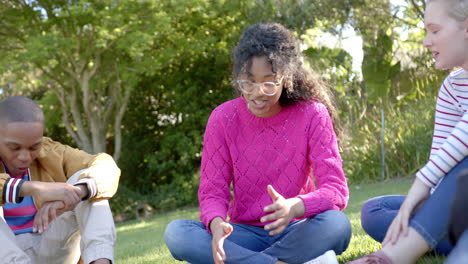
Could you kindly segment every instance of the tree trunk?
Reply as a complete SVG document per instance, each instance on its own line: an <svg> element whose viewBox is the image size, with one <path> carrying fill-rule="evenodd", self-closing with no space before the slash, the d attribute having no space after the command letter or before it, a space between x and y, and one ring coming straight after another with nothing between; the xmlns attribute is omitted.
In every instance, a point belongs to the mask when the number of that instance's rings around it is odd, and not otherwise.
<svg viewBox="0 0 468 264"><path fill-rule="evenodd" d="M119 160L121 152L122 142L121 127L121 123L125 113L128 103L132 89L132 87L126 87L125 92L121 105L117 110L117 111L114 124L114 152L113 157L116 162ZM120 92L121 90L121 81L119 80L117 84Z"/></svg>

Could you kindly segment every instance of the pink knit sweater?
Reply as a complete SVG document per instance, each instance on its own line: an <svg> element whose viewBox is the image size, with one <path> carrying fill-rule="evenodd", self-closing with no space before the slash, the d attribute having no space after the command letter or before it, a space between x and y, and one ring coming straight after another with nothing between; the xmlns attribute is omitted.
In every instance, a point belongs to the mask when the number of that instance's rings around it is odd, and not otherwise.
<svg viewBox="0 0 468 264"><path fill-rule="evenodd" d="M202 157L200 187L198 193L201 213L200 218L207 228L213 218L220 217L224 219L229 215L231 222L261 226L266 225L258 220L265 215L263 208L272 203L267 191L267 185L271 184L277 191L286 198L298 197L303 200L305 207L305 217L310 217L328 210L342 210L346 207L348 199L348 189L331 119L324 104L312 101L298 104L285 108L275 116L264 118L253 115L248 109L244 99L240 97L218 106L211 114L206 127ZM234 195L231 201L230 187L232 183Z"/></svg>

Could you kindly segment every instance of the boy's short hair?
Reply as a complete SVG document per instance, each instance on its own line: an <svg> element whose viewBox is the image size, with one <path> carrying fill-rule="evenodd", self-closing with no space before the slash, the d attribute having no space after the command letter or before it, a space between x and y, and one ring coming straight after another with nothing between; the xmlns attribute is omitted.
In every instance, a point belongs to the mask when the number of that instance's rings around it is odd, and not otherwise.
<svg viewBox="0 0 468 264"><path fill-rule="evenodd" d="M39 122L44 124L44 115L42 110L37 103L30 99L26 97L20 96L14 96L6 99L0 102L0 124L6 124L14 122Z"/></svg>

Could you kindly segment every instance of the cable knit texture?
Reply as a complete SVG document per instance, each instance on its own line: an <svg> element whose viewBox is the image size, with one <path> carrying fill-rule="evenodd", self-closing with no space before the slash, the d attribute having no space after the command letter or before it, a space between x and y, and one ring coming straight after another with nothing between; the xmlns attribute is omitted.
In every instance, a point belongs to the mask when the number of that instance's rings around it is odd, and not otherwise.
<svg viewBox="0 0 468 264"><path fill-rule="evenodd" d="M229 215L231 222L261 226L266 225L258 220L265 215L263 208L273 202L267 192L267 185L271 184L284 198L300 197L303 201L305 206L305 217L310 217L328 210L342 210L346 207L348 199L348 189L342 166L332 122L325 106L319 102L311 101L296 104L287 108L283 108L281 112L271 117L263 118L255 116L248 110L245 100L241 97L218 106L211 114L206 127L202 157L200 187L198 192L201 212L200 218L209 231L209 224L213 218L220 217L224 219ZM232 202L230 188L232 183L234 195Z"/></svg>

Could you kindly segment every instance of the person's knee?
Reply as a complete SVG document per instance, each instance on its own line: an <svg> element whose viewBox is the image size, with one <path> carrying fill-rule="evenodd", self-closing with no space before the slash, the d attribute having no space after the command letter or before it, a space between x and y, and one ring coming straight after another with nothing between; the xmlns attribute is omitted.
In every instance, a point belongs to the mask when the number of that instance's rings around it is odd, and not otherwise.
<svg viewBox="0 0 468 264"><path fill-rule="evenodd" d="M380 197L376 197L368 200L365 202L361 209L361 223L365 222L366 220L370 218L378 206L379 208L380 201Z"/></svg>
<svg viewBox="0 0 468 264"><path fill-rule="evenodd" d="M335 251L336 254L340 254L345 251L349 244L351 239L352 233L352 229L350 221L346 214L340 211L330 211L330 212L333 216L333 222L336 234L336 238L338 245Z"/></svg>
<svg viewBox="0 0 468 264"><path fill-rule="evenodd" d="M184 238L186 234L187 228L187 220L180 219L176 219L168 224L165 230L164 236L165 242L172 255L175 257L180 256L185 251L185 247L187 242Z"/></svg>
<svg viewBox="0 0 468 264"><path fill-rule="evenodd" d="M351 238L352 232L351 224L348 217L343 212L335 210L329 210L319 215L325 221L328 223L324 227L327 231L327 236L329 241L335 241L331 244L335 246L333 248L336 254L339 254L346 250L349 244Z"/></svg>
<svg viewBox="0 0 468 264"><path fill-rule="evenodd" d="M89 170L89 168L85 168L87 169L83 169L76 172L71 176L70 177L67 181L67 183L71 184L75 184L78 180L80 175L85 172Z"/></svg>
<svg viewBox="0 0 468 264"><path fill-rule="evenodd" d="M168 246L171 245L179 240L181 233L183 222L184 221L180 219L176 219L176 220L171 221L166 227L164 235L166 243Z"/></svg>
<svg viewBox="0 0 468 264"><path fill-rule="evenodd" d="M329 219L331 219L331 226L335 229L337 234L347 235L351 236L351 224L348 217L343 212L335 210L330 210L324 213L327 214Z"/></svg>
<svg viewBox="0 0 468 264"><path fill-rule="evenodd" d="M365 202L361 209L361 226L366 233L368 234L373 233L373 228L376 223L375 218L374 220L375 214L375 212L379 210L381 201L380 197L376 197L376 198L369 199L369 200Z"/></svg>

